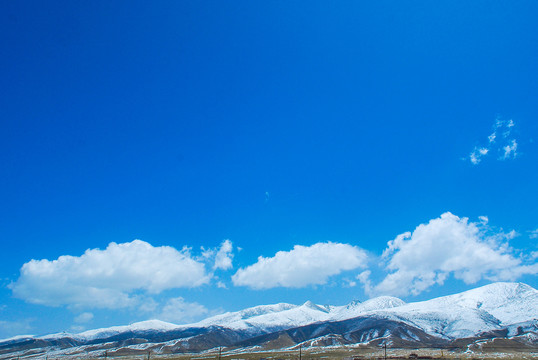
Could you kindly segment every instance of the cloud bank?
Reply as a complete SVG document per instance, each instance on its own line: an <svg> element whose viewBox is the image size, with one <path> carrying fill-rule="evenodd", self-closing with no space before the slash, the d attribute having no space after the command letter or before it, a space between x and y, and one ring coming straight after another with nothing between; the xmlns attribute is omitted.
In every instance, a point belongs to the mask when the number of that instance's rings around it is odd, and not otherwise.
<svg viewBox="0 0 538 360"><path fill-rule="evenodd" d="M374 269L366 266L372 262L365 250L351 244L327 242L307 246L295 245L292 250L278 252L272 257L260 256L255 263L237 270L231 279L234 286L244 286L255 290L275 288L303 288L309 286L327 284L330 278L351 270L360 269L360 273L353 278L338 278L343 286L352 287L361 282L366 293L373 296L384 294L397 296L416 295L436 285L442 285L450 275L470 285L485 279L493 281L514 280L523 275L538 274L537 252L529 256L519 255L507 243L517 235L515 231L507 232L490 227L487 216L481 216L476 223L447 212L410 232L402 233L388 243L380 258L381 280L373 281L371 276ZM218 248L202 249L199 256L194 256L188 247L178 250L169 246L154 246L139 239L126 243L110 243L106 249L89 249L80 256L61 256L55 260L32 260L22 265L19 278L9 286L14 296L30 303L51 306L66 306L81 313L74 321L77 325L91 322L94 314L82 311L93 308L110 309L129 308L168 321L179 322L190 321L211 313L203 304L188 302L182 297L156 296L170 289L190 289L211 283L218 288L226 288L226 284L214 272L233 268L233 243L225 239ZM528 232L530 238L538 237L537 230Z"/></svg>
<svg viewBox="0 0 538 360"><path fill-rule="evenodd" d="M191 256L190 249L185 247L180 251L168 246L155 247L148 243L140 240L120 244L110 243L106 249L88 249L82 256L61 256L55 260L32 260L22 266L18 280L10 285L14 296L31 303L52 306L68 305L74 307L103 308L119 308L133 306L138 302L136 293L157 294L165 290L175 288L191 288L200 286L209 282L212 275L207 271L204 263Z"/></svg>
<svg viewBox="0 0 538 360"><path fill-rule="evenodd" d="M325 284L330 276L336 275L344 271L366 266L367 256L366 252L354 246L347 244L327 242L328 243L317 243L311 246L296 245L291 251L279 251L272 257L266 258L260 256L257 262L245 268L240 269L231 277L235 286L245 286L255 289L265 289L277 287L296 288L305 287L309 285L320 285Z"/></svg>
<svg viewBox="0 0 538 360"><path fill-rule="evenodd" d="M499 231L495 232L487 224L487 218L483 217L479 223L474 223L447 212L425 224L421 224L412 232L407 232L399 235L389 243L381 258L387 263L385 269L389 272L379 284L372 286L368 272L361 273L358 278L364 285L366 291L373 295L386 294L398 296L421 293L435 284L441 285L450 274L457 279L463 280L467 284L472 284L484 279L495 281L514 280L524 274L538 274L538 263L525 264L523 259L515 255L513 250L508 245L508 241L516 235L514 231L506 233Z"/></svg>

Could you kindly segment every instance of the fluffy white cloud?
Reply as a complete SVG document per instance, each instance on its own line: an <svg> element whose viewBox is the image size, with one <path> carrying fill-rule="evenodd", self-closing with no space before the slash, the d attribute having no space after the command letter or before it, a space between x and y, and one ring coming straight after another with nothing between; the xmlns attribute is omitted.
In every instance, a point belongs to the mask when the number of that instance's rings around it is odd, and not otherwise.
<svg viewBox="0 0 538 360"><path fill-rule="evenodd" d="M511 138L512 129L515 125L514 120L505 120L497 119L493 127L493 132L488 137L488 141L486 146L478 147L477 145L471 152L467 158L472 164L476 165L480 163L484 157L494 152L498 154L498 159L501 160L514 159L517 155L517 141L513 138Z"/></svg>
<svg viewBox="0 0 538 360"><path fill-rule="evenodd" d="M326 243L317 243L311 246L295 245L292 251L281 251L276 253L274 257L267 258L259 257L256 263L245 268L240 269L231 277L234 285L250 287L256 289L264 289L278 287L298 288L310 285L318 285L327 283L327 278L345 271L365 266L367 259L366 252L354 246L346 244L328 242Z"/></svg>
<svg viewBox="0 0 538 360"><path fill-rule="evenodd" d="M156 317L163 321L173 322L178 323L183 323L188 322L199 319L199 318L208 313L208 309L204 306L198 303L194 302L190 303L185 301L185 299L181 297L177 297L168 300L166 304L163 307L161 313Z"/></svg>
<svg viewBox="0 0 538 360"><path fill-rule="evenodd" d="M478 223L469 222L467 218L461 218L448 212L426 224L419 225L412 233L408 232L398 235L394 240L390 241L382 256L387 262L386 269L391 271L377 286L365 288L374 294L408 295L408 293L417 294L436 284L442 284L447 277L452 274L455 278L463 280L466 284L471 284L483 279L498 281L505 280L514 280L524 274L538 274L538 263L524 264L522 258L515 256L507 241L517 234L513 231L506 233L501 231L491 234L492 230L484 222ZM368 276L363 276L359 280L370 287Z"/></svg>
<svg viewBox="0 0 538 360"><path fill-rule="evenodd" d="M233 249L231 240L225 240L221 245L220 249L216 253L213 269L220 269L225 270L233 268L232 263L233 256L232 251Z"/></svg>
<svg viewBox="0 0 538 360"><path fill-rule="evenodd" d="M221 269L222 270L227 270L233 268L232 262L234 255L232 252L233 250L233 246L231 241L227 239L228 240L224 240L219 248L210 248L206 249L203 247L201 248L202 252L201 258L206 262L213 262L212 269L215 270Z"/></svg>
<svg viewBox="0 0 538 360"><path fill-rule="evenodd" d="M209 282L211 275L207 273L204 263L193 258L188 247L180 251L168 246L155 247L148 243L140 240L120 244L110 243L106 249L88 249L82 256L61 256L55 260L32 260L22 266L18 280L9 286L15 296L31 303L53 306L67 305L74 307L103 308L119 308L137 305L140 292L156 294L170 288L196 287ZM132 294L138 292L138 296Z"/></svg>

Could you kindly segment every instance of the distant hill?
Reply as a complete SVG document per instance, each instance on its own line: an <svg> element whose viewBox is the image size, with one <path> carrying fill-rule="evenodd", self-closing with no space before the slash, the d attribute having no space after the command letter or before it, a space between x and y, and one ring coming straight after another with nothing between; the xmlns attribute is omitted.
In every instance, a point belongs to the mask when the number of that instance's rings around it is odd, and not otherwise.
<svg viewBox="0 0 538 360"><path fill-rule="evenodd" d="M519 351L538 350L538 290L522 283L494 283L473 290L420 302L406 303L397 298L384 296L361 302L353 302L344 306L323 306L308 302L301 305L285 304L263 305L211 317L197 323L185 325L177 325L156 320L145 321L128 325L92 330L77 334L62 333L39 337L21 336L0 341L0 359L31 355L39 357L69 355L97 356L105 351L110 355L133 354L151 351L156 354L183 353L195 353L219 347L231 349L288 349L327 346L377 345L386 344L393 348L408 348L427 347L479 351L494 347Z"/></svg>

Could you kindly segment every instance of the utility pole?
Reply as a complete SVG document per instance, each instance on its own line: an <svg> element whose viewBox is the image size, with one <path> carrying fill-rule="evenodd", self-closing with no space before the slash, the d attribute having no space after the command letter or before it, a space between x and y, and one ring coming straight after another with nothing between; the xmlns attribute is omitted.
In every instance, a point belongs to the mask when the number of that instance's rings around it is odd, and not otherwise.
<svg viewBox="0 0 538 360"><path fill-rule="evenodd" d="M221 360L221 355L222 347L219 347L218 360Z"/></svg>
<svg viewBox="0 0 538 360"><path fill-rule="evenodd" d="M384 346L384 359L387 360L387 345L385 341Z"/></svg>
<svg viewBox="0 0 538 360"><path fill-rule="evenodd" d="M302 360L302 345L300 345L299 348L300 353L299 354L299 360Z"/></svg>
<svg viewBox="0 0 538 360"><path fill-rule="evenodd" d="M150 360L150 352L148 349L148 353L147 360Z"/></svg>
<svg viewBox="0 0 538 360"><path fill-rule="evenodd" d="M107 360L108 354L107 355L107 351L106 349L104 354L105 356L105 360Z"/></svg>

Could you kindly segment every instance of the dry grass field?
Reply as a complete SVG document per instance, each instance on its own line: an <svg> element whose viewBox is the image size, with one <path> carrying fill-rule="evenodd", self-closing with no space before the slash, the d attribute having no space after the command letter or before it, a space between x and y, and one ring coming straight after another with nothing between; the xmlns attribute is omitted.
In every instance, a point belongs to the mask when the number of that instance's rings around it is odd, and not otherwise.
<svg viewBox="0 0 538 360"><path fill-rule="evenodd" d="M198 354L177 354L159 355L151 353L144 355L116 356L108 358L115 360L149 360L174 360L385 360L384 349L367 347L335 347L328 348L293 350L254 351L221 351L216 350ZM497 352L491 351L478 353L472 352L451 351L436 349L387 349L386 360L405 360L409 359L424 360L488 360L500 359L519 360L538 359L538 352Z"/></svg>

